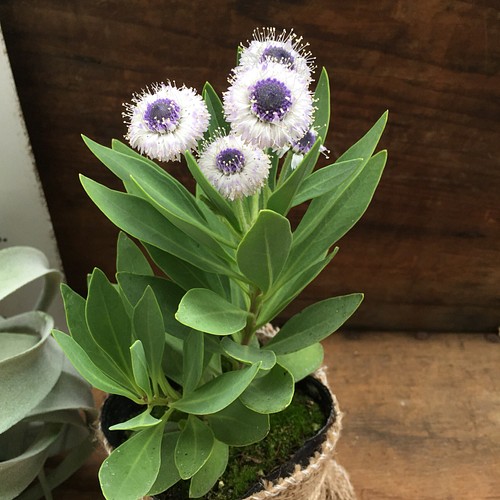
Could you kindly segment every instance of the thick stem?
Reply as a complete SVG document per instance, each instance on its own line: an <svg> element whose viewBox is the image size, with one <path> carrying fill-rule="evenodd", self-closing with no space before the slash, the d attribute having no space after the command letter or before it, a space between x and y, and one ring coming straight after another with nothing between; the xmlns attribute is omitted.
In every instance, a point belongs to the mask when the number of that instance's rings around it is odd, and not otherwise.
<svg viewBox="0 0 500 500"><path fill-rule="evenodd" d="M169 400L174 401L180 399L180 395L172 388L164 374L163 373L159 376L158 380L162 390Z"/></svg>
<svg viewBox="0 0 500 500"><path fill-rule="evenodd" d="M261 301L262 293L257 287L252 287L252 291L250 295L250 302L249 313L246 325L243 331L242 345L249 345L250 341L251 341L256 330L256 322L259 311L261 306Z"/></svg>
<svg viewBox="0 0 500 500"><path fill-rule="evenodd" d="M233 201L233 206L235 210L235 214L240 222L240 224L244 235L250 227L249 222L249 215L244 204L244 199L240 198Z"/></svg>

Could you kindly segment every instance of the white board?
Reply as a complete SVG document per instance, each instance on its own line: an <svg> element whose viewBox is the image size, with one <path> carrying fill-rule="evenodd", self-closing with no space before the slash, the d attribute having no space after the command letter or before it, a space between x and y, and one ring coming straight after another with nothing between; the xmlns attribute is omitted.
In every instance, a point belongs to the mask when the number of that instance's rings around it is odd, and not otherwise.
<svg viewBox="0 0 500 500"><path fill-rule="evenodd" d="M35 247L45 253L52 267L62 271L62 266L47 205L35 164L7 54L2 32L0 26L0 248L23 245ZM30 286L25 292L8 298L2 303L0 314L5 316L29 310L35 302L38 289ZM58 297L49 311L59 328L65 328L65 323L62 302Z"/></svg>

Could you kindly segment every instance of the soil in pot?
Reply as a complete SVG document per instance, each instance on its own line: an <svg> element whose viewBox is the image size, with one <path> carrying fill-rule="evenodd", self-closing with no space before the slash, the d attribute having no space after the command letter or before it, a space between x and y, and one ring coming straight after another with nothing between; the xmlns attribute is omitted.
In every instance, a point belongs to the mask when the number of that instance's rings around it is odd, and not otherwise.
<svg viewBox="0 0 500 500"><path fill-rule="evenodd" d="M292 402L288 408L282 412L270 415L271 423L271 430L265 439L251 446L230 448L230 454L228 466L224 474L210 492L202 498L206 500L233 500L246 497L262 489L260 479L274 480L292 473L297 462L306 467L310 457L320 448L325 436L327 428L335 416L332 412L332 400L329 391L316 379L309 377L299 383ZM129 408L117 409L113 408L111 417L105 411L106 418L102 423L103 431L111 445L117 447L126 437L125 433L117 434L121 431L106 431L106 426L130 418L131 414L137 411L136 405L126 400L125 405ZM181 481L166 492L155 496L154 499L163 500L188 500L189 481Z"/></svg>

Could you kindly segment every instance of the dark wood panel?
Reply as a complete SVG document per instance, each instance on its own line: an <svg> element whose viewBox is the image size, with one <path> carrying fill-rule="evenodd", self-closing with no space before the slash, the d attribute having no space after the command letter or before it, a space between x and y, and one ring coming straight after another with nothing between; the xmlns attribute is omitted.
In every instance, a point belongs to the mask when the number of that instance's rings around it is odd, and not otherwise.
<svg viewBox="0 0 500 500"><path fill-rule="evenodd" d="M64 2L60 0L3 0L0 4L0 18L31 140L70 284L83 291L86 273L97 265L113 273L115 230L84 195L76 175L81 172L114 187L117 183L86 150L78 135L82 132L103 143L125 134L121 121L122 103L150 82L172 79L199 88L209 79L220 93L226 88L226 76L233 64L237 42L249 38L255 26L293 27L308 40L320 66L325 65L331 74L333 115L328 145L335 157L364 132L386 108L390 110L390 121L381 145L391 152L386 172L372 204L362 222L340 242L341 251L324 274L282 315L282 319L313 301L334 294L361 290L366 292L365 303L349 325L353 328L446 331L494 331L500 322L500 267L499 210L500 56L500 4L496 1L423 0L419 2L395 0L343 2L339 0L283 1L273 0L192 2L151 0ZM176 163L166 167L190 184L185 167Z"/></svg>
<svg viewBox="0 0 500 500"><path fill-rule="evenodd" d="M439 499L490 500L499 499L500 479L497 469L500 462L500 432L498 422L500 411L500 385L498 379L498 360L500 344L488 342L482 335L433 334L426 340L419 340L408 334L364 333L357 336L333 336L325 342L325 362L329 365L328 378L344 412L343 431L337 447L337 460L347 469L360 500L435 500ZM99 450L77 474L57 490L54 500L95 500L103 498L100 492L96 475L104 454Z"/></svg>

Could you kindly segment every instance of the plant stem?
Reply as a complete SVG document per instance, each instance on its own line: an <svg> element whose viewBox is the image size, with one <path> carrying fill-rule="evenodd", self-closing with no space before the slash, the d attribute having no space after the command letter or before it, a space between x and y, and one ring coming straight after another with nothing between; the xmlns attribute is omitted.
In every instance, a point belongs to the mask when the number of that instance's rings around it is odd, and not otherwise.
<svg viewBox="0 0 500 500"><path fill-rule="evenodd" d="M259 194L256 194L251 197L251 212L250 217L251 221L251 225L253 225L257 218L259 213Z"/></svg>
<svg viewBox="0 0 500 500"><path fill-rule="evenodd" d="M249 223L247 210L244 206L245 201L242 197L241 199L237 199L232 202L237 217L240 222L243 233L246 233L250 226Z"/></svg>
<svg viewBox="0 0 500 500"><path fill-rule="evenodd" d="M161 388L167 397L173 401L180 399L180 396L177 391L176 391L172 388L164 374L162 372L158 378Z"/></svg>
<svg viewBox="0 0 500 500"><path fill-rule="evenodd" d="M255 287L251 287L250 300L250 304L248 317L246 325L243 331L242 345L249 345L256 330L256 322L257 318L261 305L261 301L262 293L259 289Z"/></svg>

